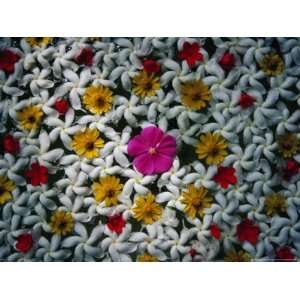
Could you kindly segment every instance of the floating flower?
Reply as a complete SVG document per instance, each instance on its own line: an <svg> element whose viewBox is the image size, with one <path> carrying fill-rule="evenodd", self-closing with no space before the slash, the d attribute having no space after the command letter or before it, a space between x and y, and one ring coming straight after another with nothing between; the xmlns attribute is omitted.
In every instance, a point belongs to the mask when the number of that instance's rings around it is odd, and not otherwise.
<svg viewBox="0 0 300 300"><path fill-rule="evenodd" d="M225 261L228 262L247 262L251 261L251 257L248 253L243 250L235 251L237 250L233 249L228 252L224 258Z"/></svg>
<svg viewBox="0 0 300 300"><path fill-rule="evenodd" d="M160 69L160 64L156 61L151 59L147 59L142 62L144 70L149 74L154 73L159 73Z"/></svg>
<svg viewBox="0 0 300 300"><path fill-rule="evenodd" d="M137 260L139 262L158 262L157 256L156 258L155 256L148 254L150 253L145 252L147 253L141 254L143 255L138 255Z"/></svg>
<svg viewBox="0 0 300 300"><path fill-rule="evenodd" d="M79 156L82 156L88 159L91 159L96 158L100 156L100 151L99 151L104 145L104 141L100 136L100 132L96 129L94 129L88 128L83 131L78 132L74 135L72 143L72 147Z"/></svg>
<svg viewBox="0 0 300 300"><path fill-rule="evenodd" d="M201 52L200 51L200 47L198 43L194 42L195 43L184 42L182 50L178 52L178 57L180 60L184 60L188 63L189 67L193 67L196 63L198 61L203 61L203 56Z"/></svg>
<svg viewBox="0 0 300 300"><path fill-rule="evenodd" d="M74 226L74 220L72 214L69 212L56 210L52 215L50 221L50 225L52 232L58 235L64 236L69 234L72 233Z"/></svg>
<svg viewBox="0 0 300 300"><path fill-rule="evenodd" d="M164 133L160 128L154 126L150 126L143 129L140 134L131 139L128 144L128 154L133 157L135 157L133 163L136 169L144 175L148 175L166 172L171 168L176 154L176 141L174 137L170 135Z"/></svg>
<svg viewBox="0 0 300 300"><path fill-rule="evenodd" d="M17 241L15 246L16 250L25 254L26 253L32 248L33 244L33 239L31 234L29 233L25 233L23 234L22 234L17 237Z"/></svg>
<svg viewBox="0 0 300 300"><path fill-rule="evenodd" d="M255 103L255 98L252 96L246 93L241 93L240 97L239 104L243 110L244 109L251 107L252 105L253 107L254 101Z"/></svg>
<svg viewBox="0 0 300 300"><path fill-rule="evenodd" d="M160 86L159 77L154 74L156 73L148 73L144 70L140 72L133 78L133 83L134 87L133 88L133 93L137 96L142 98L155 96L156 95L156 91L160 89Z"/></svg>
<svg viewBox="0 0 300 300"><path fill-rule="evenodd" d="M15 64L20 58L20 56L16 53L8 49L2 49L4 50L0 50L0 70L3 70L6 74L10 75L10 74L14 73L15 68Z"/></svg>
<svg viewBox="0 0 300 300"><path fill-rule="evenodd" d="M48 169L44 166L41 165L37 163L32 163L31 165L31 169L30 169L25 172L25 176L30 183L31 185L36 186L40 185L45 184L48 182Z"/></svg>
<svg viewBox="0 0 300 300"><path fill-rule="evenodd" d="M221 236L221 231L219 227L215 224L212 224L210 227L210 232L213 237L218 240L220 240Z"/></svg>
<svg viewBox="0 0 300 300"><path fill-rule="evenodd" d="M24 39L26 40L26 42L32 47L38 46L36 47L46 46L52 42L53 38L49 37L28 37Z"/></svg>
<svg viewBox="0 0 300 300"><path fill-rule="evenodd" d="M121 214L116 214L114 215L109 217L108 220L107 224L106 224L110 230L117 233L118 234L122 233L123 229L126 224L126 222L123 218Z"/></svg>
<svg viewBox="0 0 300 300"><path fill-rule="evenodd" d="M137 196L135 200L134 206L132 209L133 217L139 221L141 221L146 224L151 224L157 221L161 218L163 210L162 209L160 205L155 201L155 196L151 193L149 193L144 196Z"/></svg>
<svg viewBox="0 0 300 300"><path fill-rule="evenodd" d="M274 53L267 53L263 58L260 64L260 67L265 74L269 76L275 76L279 75L283 72L284 68L284 63L282 59L278 54Z"/></svg>
<svg viewBox="0 0 300 300"><path fill-rule="evenodd" d="M97 86L91 86L87 88L83 97L83 103L88 110L92 113L101 115L107 112L111 109L113 97L113 93L112 92L108 87L101 85Z"/></svg>
<svg viewBox="0 0 300 300"><path fill-rule="evenodd" d="M273 193L273 194L266 197L265 200L265 208L267 215L272 216L276 214L280 214L279 215L286 212L287 206L286 200L283 196L278 193Z"/></svg>
<svg viewBox="0 0 300 300"><path fill-rule="evenodd" d="M233 54L229 52L225 52L218 62L221 67L225 70L228 71L232 69L235 65L235 58Z"/></svg>
<svg viewBox="0 0 300 300"><path fill-rule="evenodd" d="M81 65L92 66L93 64L93 58L94 54L92 48L88 47L81 49L79 53L76 55L74 59L77 64Z"/></svg>
<svg viewBox="0 0 300 300"><path fill-rule="evenodd" d="M69 108L69 104L67 100L61 99L57 99L54 105L54 107L59 114L61 115L65 115Z"/></svg>
<svg viewBox="0 0 300 300"><path fill-rule="evenodd" d="M300 141L295 133L287 133L286 134L279 136L277 140L278 146L278 151L282 154L284 158L290 158L294 156L300 149Z"/></svg>
<svg viewBox="0 0 300 300"><path fill-rule="evenodd" d="M26 130L29 130L38 129L40 126L41 121L44 114L40 107L36 105L30 105L20 110L22 111L17 112L17 118L20 123L21 127Z"/></svg>
<svg viewBox="0 0 300 300"><path fill-rule="evenodd" d="M289 159L286 163L286 165L284 169L283 170L283 178L286 180L290 180L291 178L292 177L298 174L300 170L300 166L295 160L291 159Z"/></svg>
<svg viewBox="0 0 300 300"><path fill-rule="evenodd" d="M20 150L20 146L19 141L12 136L13 135L8 134L4 136L3 141L3 146L4 152L10 153L13 154L17 154Z"/></svg>
<svg viewBox="0 0 300 300"><path fill-rule="evenodd" d="M0 176L0 205L2 205L11 199L12 199L12 192L15 188L15 183L6 177L4 176Z"/></svg>
<svg viewBox="0 0 300 300"><path fill-rule="evenodd" d="M114 206L118 204L118 198L122 191L123 186L120 182L120 179L114 176L106 176L101 178L100 178L99 182L94 182L92 186L93 194L94 192L95 200L98 202L104 202L106 207Z"/></svg>
<svg viewBox="0 0 300 300"><path fill-rule="evenodd" d="M187 190L182 192L181 198L181 202L186 205L185 206L184 211L187 215L188 217L193 219L198 215L202 218L203 218L205 213L205 209L210 208L212 204L213 199L212 198L209 194L207 189L205 187L201 186L200 188L196 188L193 184L189 184L191 185L188 185Z"/></svg>
<svg viewBox="0 0 300 300"><path fill-rule="evenodd" d="M291 248L287 246L285 246L278 248L276 251L276 260L286 262L290 261L294 261L295 257L291 250Z"/></svg>
<svg viewBox="0 0 300 300"><path fill-rule="evenodd" d="M208 86L201 80L193 80L191 81L187 81L183 83L182 83L180 91L181 95L181 100L182 102L187 108L196 110L200 110L206 107L211 99L212 98L210 90Z"/></svg>
<svg viewBox="0 0 300 300"><path fill-rule="evenodd" d="M196 148L196 153L198 154L198 158L201 160L205 160L208 165L216 164L220 164L224 160L227 155L227 143L226 141L220 134L216 133L205 133L200 136L200 140L197 145Z"/></svg>
<svg viewBox="0 0 300 300"><path fill-rule="evenodd" d="M213 177L213 180L218 183L221 187L226 189L231 184L235 184L237 183L237 179L235 175L235 169L232 167L226 167L220 166L219 165L217 174Z"/></svg>
<svg viewBox="0 0 300 300"><path fill-rule="evenodd" d="M244 242L246 241L254 245L257 243L258 238L260 231L259 226L255 224L254 223L253 221L249 219L246 219L241 222L241 223L237 225L237 234L239 241Z"/></svg>

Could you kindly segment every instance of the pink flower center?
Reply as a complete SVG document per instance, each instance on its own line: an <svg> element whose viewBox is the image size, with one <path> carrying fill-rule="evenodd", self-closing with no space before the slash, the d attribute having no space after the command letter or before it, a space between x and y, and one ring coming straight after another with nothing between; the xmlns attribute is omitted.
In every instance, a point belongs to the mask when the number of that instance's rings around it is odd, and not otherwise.
<svg viewBox="0 0 300 300"><path fill-rule="evenodd" d="M156 149L153 147L151 147L148 152L150 155L154 155L156 153Z"/></svg>

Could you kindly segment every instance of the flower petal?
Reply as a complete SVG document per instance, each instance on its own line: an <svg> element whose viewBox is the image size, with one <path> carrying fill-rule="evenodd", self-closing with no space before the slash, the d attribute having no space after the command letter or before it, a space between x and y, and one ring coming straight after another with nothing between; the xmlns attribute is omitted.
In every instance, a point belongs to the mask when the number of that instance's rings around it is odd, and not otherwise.
<svg viewBox="0 0 300 300"><path fill-rule="evenodd" d="M154 170L154 166L153 159L151 156L151 155L143 153L135 158L133 162L134 165L139 172L145 175L149 175L153 174Z"/></svg>

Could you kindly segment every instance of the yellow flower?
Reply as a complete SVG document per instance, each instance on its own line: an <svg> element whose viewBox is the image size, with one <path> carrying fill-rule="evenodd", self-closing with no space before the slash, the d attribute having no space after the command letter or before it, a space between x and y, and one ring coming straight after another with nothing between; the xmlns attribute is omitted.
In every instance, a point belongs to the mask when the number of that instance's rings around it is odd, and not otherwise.
<svg viewBox="0 0 300 300"><path fill-rule="evenodd" d="M142 196L138 196L135 201L135 204L132 210L133 214L133 217L139 221L141 221L146 224L151 224L157 221L161 218L162 214L162 209L160 205L155 202L155 196L151 193L146 194L148 195Z"/></svg>
<svg viewBox="0 0 300 300"><path fill-rule="evenodd" d="M158 261L157 257L151 255L146 252L147 253L142 254L144 255L140 255L137 257L137 261L140 262L156 262Z"/></svg>
<svg viewBox="0 0 300 300"><path fill-rule="evenodd" d="M41 120L43 116L43 111L38 106L34 105L30 105L20 110L22 111L17 112L17 118L23 128L26 130L38 129L40 126Z"/></svg>
<svg viewBox="0 0 300 300"><path fill-rule="evenodd" d="M91 86L87 88L83 97L83 103L87 109L91 112L95 114L100 114L98 115L105 113L111 109L112 104L113 94L111 90L107 87L102 85L98 86Z"/></svg>
<svg viewBox="0 0 300 300"><path fill-rule="evenodd" d="M93 194L94 192L95 200L98 202L105 202L105 206L108 206L106 207L117 205L118 201L118 197L122 191L123 186L120 182L120 179L114 176L108 176L100 178L99 182L94 182L92 186Z"/></svg>
<svg viewBox="0 0 300 300"><path fill-rule="evenodd" d="M261 70L262 68L263 72L269 76L276 76L282 73L284 69L284 62L280 56L278 54L274 53L269 53L265 55L260 64Z"/></svg>
<svg viewBox="0 0 300 300"><path fill-rule="evenodd" d="M181 88L181 99L183 104L187 107L191 109L199 110L206 107L208 103L211 99L211 93L208 86L204 84L202 80L191 80L193 81L189 81L182 83Z"/></svg>
<svg viewBox="0 0 300 300"><path fill-rule="evenodd" d="M156 91L160 88L159 77L155 75L155 73L148 74L146 71L141 71L133 78L133 82L134 86L133 90L134 94L142 98L154 96L156 95Z"/></svg>
<svg viewBox="0 0 300 300"><path fill-rule="evenodd" d="M283 196L278 193L275 193L271 195L266 197L265 202L265 207L267 215L272 216L276 214L285 213L286 211L287 205L286 200Z"/></svg>
<svg viewBox="0 0 300 300"><path fill-rule="evenodd" d="M74 225L74 220L72 214L69 212L61 211L57 211L53 213L50 220L50 226L53 233L64 236L65 235L69 234L73 231Z"/></svg>
<svg viewBox="0 0 300 300"><path fill-rule="evenodd" d="M47 45L51 43L53 39L52 37L28 37L25 39L28 44L32 47L36 46L40 47L44 45Z"/></svg>
<svg viewBox="0 0 300 300"><path fill-rule="evenodd" d="M229 251L224 258L224 261L229 262L249 262L251 260L251 256L243 250L237 251L233 249L234 250Z"/></svg>
<svg viewBox="0 0 300 300"><path fill-rule="evenodd" d="M278 141L278 151L282 154L284 158L290 158L298 152L300 148L300 142L296 134L292 133L288 133L278 137L277 143Z"/></svg>
<svg viewBox="0 0 300 300"><path fill-rule="evenodd" d="M100 152L99 149L104 147L104 143L103 139L99 136L100 132L96 129L91 129L89 128L75 134L72 143L72 147L78 155L82 156L86 158L91 159L96 158L100 156Z"/></svg>
<svg viewBox="0 0 300 300"><path fill-rule="evenodd" d="M4 176L0 176L0 205L4 204L5 203L11 199L12 199L12 193L10 193L14 190L15 186L15 183Z"/></svg>
<svg viewBox="0 0 300 300"><path fill-rule="evenodd" d="M227 154L227 143L226 141L220 134L216 133L205 133L200 136L200 140L197 145L196 148L196 153L198 154L198 158L201 159L205 159L206 163L209 165L216 164L220 164L225 158Z"/></svg>
<svg viewBox="0 0 300 300"><path fill-rule="evenodd" d="M188 215L187 216L193 219L195 218L197 214L203 219L204 213L205 215L204 210L211 207L212 203L212 198L209 194L207 189L205 187L201 186L200 188L196 188L193 184L189 184L187 190L188 191L184 191L181 196L181 202L186 205L185 206L184 212Z"/></svg>

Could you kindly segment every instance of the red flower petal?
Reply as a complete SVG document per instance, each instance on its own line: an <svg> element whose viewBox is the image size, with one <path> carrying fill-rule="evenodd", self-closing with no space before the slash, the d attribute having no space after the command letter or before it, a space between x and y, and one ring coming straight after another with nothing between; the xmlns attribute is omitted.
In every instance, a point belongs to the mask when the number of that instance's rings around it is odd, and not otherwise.
<svg viewBox="0 0 300 300"><path fill-rule="evenodd" d="M144 70L148 73L158 73L160 71L160 67L159 63L154 60L150 59L148 59L143 61L143 66Z"/></svg>
<svg viewBox="0 0 300 300"><path fill-rule="evenodd" d="M235 169L232 167L226 167L220 166L217 173L213 178L214 181L218 183L221 187L226 189L229 185L230 184L235 184L237 183L237 179L234 173L235 173Z"/></svg>
<svg viewBox="0 0 300 300"><path fill-rule="evenodd" d="M249 95L245 93L241 93L240 99L239 103L242 108L245 109L252 106L255 100L255 98L250 95Z"/></svg>
<svg viewBox="0 0 300 300"><path fill-rule="evenodd" d="M293 261L295 258L294 254L292 253L291 248L287 246L283 246L276 250L276 259L280 261Z"/></svg>
<svg viewBox="0 0 300 300"><path fill-rule="evenodd" d="M18 236L16 245L15 246L17 250L18 251L23 253L27 253L31 248L33 244L33 239L31 234L27 233L23 234L20 234L22 235Z"/></svg>
<svg viewBox="0 0 300 300"><path fill-rule="evenodd" d="M210 232L211 234L215 239L220 240L221 236L221 232L218 226L214 224L213 223L210 227Z"/></svg>
<svg viewBox="0 0 300 300"><path fill-rule="evenodd" d="M91 48L87 47L82 49L81 50L78 54L74 59L77 64L81 65L92 66L93 64L93 55L94 57L93 50Z"/></svg>
<svg viewBox="0 0 300 300"><path fill-rule="evenodd" d="M200 51L200 47L198 43L193 43L185 42L181 51L179 51L178 56L179 59L182 60L186 60L187 64L188 62L189 67L193 67L196 63L198 61L203 61L203 56L201 52Z"/></svg>
<svg viewBox="0 0 300 300"><path fill-rule="evenodd" d="M69 108L69 104L67 100L61 99L57 99L54 105L54 108L62 115L63 115L67 112Z"/></svg>
<svg viewBox="0 0 300 300"><path fill-rule="evenodd" d="M8 75L13 73L14 71L14 66L16 62L20 59L20 56L16 53L8 49L5 49L0 51L0 70L2 70L8 74Z"/></svg>
<svg viewBox="0 0 300 300"><path fill-rule="evenodd" d="M19 141L13 137L14 136L7 134L3 139L3 144L4 152L11 153L11 154L15 154L19 152L20 150L20 148Z"/></svg>
<svg viewBox="0 0 300 300"><path fill-rule="evenodd" d="M225 70L229 71L231 69L235 66L235 58L233 54L229 52L225 52L219 61L219 65Z"/></svg>
<svg viewBox="0 0 300 300"><path fill-rule="evenodd" d="M258 238L260 231L259 226L254 224L254 223L252 220L246 219L241 222L241 223L237 225L237 233L238 239L242 242L248 241L249 242L254 245L257 243Z"/></svg>
<svg viewBox="0 0 300 300"><path fill-rule="evenodd" d="M123 229L126 224L126 222L123 218L121 214L116 214L108 218L108 222L107 225L110 230L117 233L118 234L122 233Z"/></svg>
<svg viewBox="0 0 300 300"><path fill-rule="evenodd" d="M32 163L31 165L31 169L25 171L25 176L30 183L31 185L36 186L43 184L46 184L48 181L48 168L47 168L44 166L42 166L37 163Z"/></svg>

